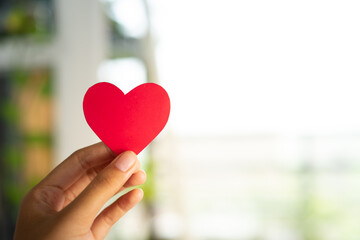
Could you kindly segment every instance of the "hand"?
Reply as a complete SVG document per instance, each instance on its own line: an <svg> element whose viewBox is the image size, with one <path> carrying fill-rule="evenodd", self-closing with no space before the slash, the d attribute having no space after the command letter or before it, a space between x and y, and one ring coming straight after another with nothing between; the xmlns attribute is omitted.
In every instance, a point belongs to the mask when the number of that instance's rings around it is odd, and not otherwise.
<svg viewBox="0 0 360 240"><path fill-rule="evenodd" d="M112 151L103 143L98 143L75 152L57 167L25 196L20 207L14 238L15 240L36 239L66 240L73 239L103 239L109 231L113 224L142 199L143 193L141 189L135 189L122 196L98 214L104 205L112 196L128 187L143 184L146 178L145 171L139 170L140 164L134 152L125 152L116 157Z"/></svg>

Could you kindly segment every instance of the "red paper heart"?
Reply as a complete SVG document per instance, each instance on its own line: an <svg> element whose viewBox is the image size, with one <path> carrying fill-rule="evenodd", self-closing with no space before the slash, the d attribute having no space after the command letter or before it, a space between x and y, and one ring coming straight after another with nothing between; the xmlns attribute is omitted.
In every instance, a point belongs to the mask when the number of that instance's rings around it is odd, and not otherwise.
<svg viewBox="0 0 360 240"><path fill-rule="evenodd" d="M170 100L166 91L159 85L152 83L146 83L138 86L125 95L121 90L114 85L106 82L102 82L96 84L89 88L84 97L83 104L84 114L87 122L91 128L104 143L117 154L125 151L130 150L138 154L158 135L165 126L168 120L170 111Z"/></svg>

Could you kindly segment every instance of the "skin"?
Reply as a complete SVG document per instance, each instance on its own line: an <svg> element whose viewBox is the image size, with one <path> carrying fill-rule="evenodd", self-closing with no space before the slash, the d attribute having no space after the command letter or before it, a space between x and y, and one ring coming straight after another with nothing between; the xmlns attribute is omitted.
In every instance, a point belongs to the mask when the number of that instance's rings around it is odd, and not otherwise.
<svg viewBox="0 0 360 240"><path fill-rule="evenodd" d="M44 239L60 240L67 239L104 239L111 228L121 217L142 199L144 192L140 189L135 189L118 198L114 203L101 211L104 205L112 196L128 187L144 184L146 177L145 172L139 169L140 165L136 155L132 152L125 152L117 156L103 143L98 143L79 150L75 152L58 166L26 195L22 201L19 212L14 239L18 240L35 239L39 240ZM121 163L130 162L129 164L124 164L130 168L125 171L121 171Z"/></svg>

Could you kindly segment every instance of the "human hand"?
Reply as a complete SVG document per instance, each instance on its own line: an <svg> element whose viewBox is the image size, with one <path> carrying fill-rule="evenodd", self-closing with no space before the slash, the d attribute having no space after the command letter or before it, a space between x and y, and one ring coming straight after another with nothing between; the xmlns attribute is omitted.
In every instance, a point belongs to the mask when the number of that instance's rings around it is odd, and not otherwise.
<svg viewBox="0 0 360 240"><path fill-rule="evenodd" d="M144 184L146 178L145 171L139 170L140 164L134 152L125 152L116 157L113 152L102 142L79 150L75 152L58 166L25 196L21 204L14 236L14 240L37 239L65 240L76 239L103 239L109 231L113 224L142 199L143 193L141 189L135 189L120 197L112 204L99 213L103 206L112 196L128 187Z"/></svg>

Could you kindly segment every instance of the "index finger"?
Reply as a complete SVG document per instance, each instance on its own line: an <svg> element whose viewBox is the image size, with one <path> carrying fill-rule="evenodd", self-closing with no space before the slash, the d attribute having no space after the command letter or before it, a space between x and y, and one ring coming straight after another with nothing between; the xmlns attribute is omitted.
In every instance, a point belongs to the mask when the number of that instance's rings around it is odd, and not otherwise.
<svg viewBox="0 0 360 240"><path fill-rule="evenodd" d="M51 186L59 188L64 191L74 183L89 169L99 165L105 164L106 162L110 163L116 156L102 141L98 143L94 144L76 151L72 154L52 171L52 172L39 183L39 185Z"/></svg>
<svg viewBox="0 0 360 240"><path fill-rule="evenodd" d="M93 220L106 202L120 190L132 175L135 172L140 168L140 163L135 153L128 151L122 153L97 175L94 179L77 198L61 211L61 216L67 217L71 216L72 219L81 219L83 223L91 224Z"/></svg>

